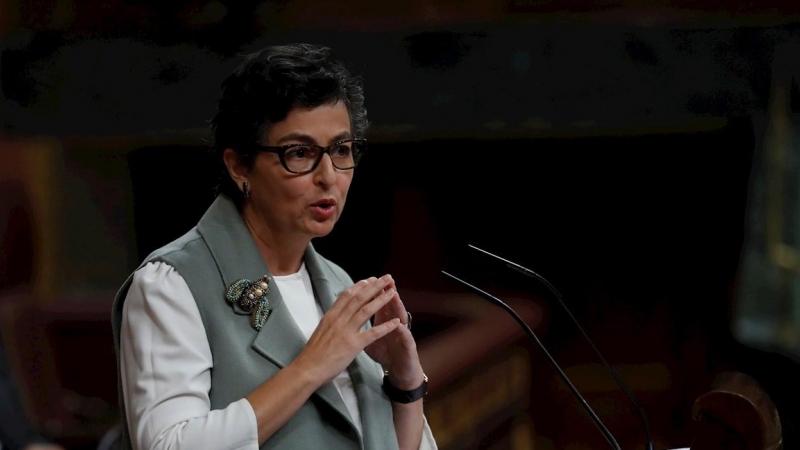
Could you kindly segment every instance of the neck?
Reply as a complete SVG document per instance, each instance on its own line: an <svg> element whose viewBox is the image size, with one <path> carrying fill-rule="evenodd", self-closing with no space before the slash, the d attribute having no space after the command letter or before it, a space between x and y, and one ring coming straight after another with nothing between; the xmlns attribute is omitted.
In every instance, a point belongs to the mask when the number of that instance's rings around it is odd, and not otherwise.
<svg viewBox="0 0 800 450"><path fill-rule="evenodd" d="M242 212L243 219L258 248L267 267L272 275L288 275L299 272L305 251L310 241L309 239L294 239L278 235L254 215L251 209L245 206Z"/></svg>

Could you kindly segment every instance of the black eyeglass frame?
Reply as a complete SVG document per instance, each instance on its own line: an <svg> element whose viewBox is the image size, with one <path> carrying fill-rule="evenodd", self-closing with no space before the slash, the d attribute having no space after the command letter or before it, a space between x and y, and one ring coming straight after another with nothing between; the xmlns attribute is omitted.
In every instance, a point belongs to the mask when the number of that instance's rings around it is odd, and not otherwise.
<svg viewBox="0 0 800 450"><path fill-rule="evenodd" d="M277 154L284 169L291 173L300 175L312 172L318 167L323 157L327 153L330 157L330 150L339 145L346 143L356 143L361 144L361 147L356 153L355 146L350 146L353 153L353 166L344 168L338 167L331 156L331 161L334 167L339 170L351 170L356 168L361 158L367 149L367 140L363 138L353 138L351 139L346 139L335 142L329 146L324 147L316 144L295 143L278 146L264 146L257 144L252 144L255 150L268 152ZM290 150L297 147L314 147L320 150L318 158L311 168L305 171L299 172L291 170L288 166L285 159L285 153Z"/></svg>

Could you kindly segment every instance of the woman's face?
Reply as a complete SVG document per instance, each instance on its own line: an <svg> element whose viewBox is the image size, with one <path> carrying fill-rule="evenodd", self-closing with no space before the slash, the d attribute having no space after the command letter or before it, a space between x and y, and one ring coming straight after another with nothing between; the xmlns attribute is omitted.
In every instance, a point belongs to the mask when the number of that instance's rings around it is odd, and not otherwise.
<svg viewBox="0 0 800 450"><path fill-rule="evenodd" d="M354 170L339 170L334 167L328 154L324 154L317 168L311 172L299 175L288 172L282 165L278 154L262 151L257 156L250 172L247 177L251 191L246 203L252 213L249 218L260 223L251 224L270 234L278 243L280 239L309 239L326 235L331 232L342 212L353 176ZM315 144L325 147L344 139L352 138L350 119L345 105L339 102L311 108L297 107L292 109L283 121L273 124L263 137L261 144L267 146L278 146L297 143Z"/></svg>

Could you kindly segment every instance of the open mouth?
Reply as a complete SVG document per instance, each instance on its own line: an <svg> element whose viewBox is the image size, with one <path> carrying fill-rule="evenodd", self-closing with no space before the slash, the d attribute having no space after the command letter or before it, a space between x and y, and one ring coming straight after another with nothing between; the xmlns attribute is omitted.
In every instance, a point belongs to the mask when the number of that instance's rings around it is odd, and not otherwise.
<svg viewBox="0 0 800 450"><path fill-rule="evenodd" d="M335 204L333 201L329 200L324 200L313 204L312 206L318 208L324 209L326 210L332 208Z"/></svg>

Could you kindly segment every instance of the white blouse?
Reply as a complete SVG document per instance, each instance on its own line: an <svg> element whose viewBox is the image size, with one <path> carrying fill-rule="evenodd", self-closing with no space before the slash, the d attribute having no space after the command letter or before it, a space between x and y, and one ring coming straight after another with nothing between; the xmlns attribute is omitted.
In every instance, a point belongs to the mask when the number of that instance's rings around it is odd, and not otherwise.
<svg viewBox="0 0 800 450"><path fill-rule="evenodd" d="M313 287L310 276L303 262L300 271L294 274L282 276L272 276L284 299L292 299L284 302L291 315L307 340L308 340L315 330L324 313L313 293ZM342 398L354 424L358 430L359 434L363 435L362 425L357 396L349 373L346 369L333 379L333 383Z"/></svg>
<svg viewBox="0 0 800 450"><path fill-rule="evenodd" d="M121 382L131 440L134 449L186 449L209 448L224 450L257 450L259 446L256 417L251 405L244 397L220 410L210 410L209 392L211 384L210 370L213 366L213 359L198 307L185 280L172 266L161 262L147 264L135 273L123 307L120 348ZM322 311L314 299L308 272L302 269L298 274L275 278L284 299L292 298L291 302L284 301L306 337L310 336L322 316ZM344 372L333 381L360 431L361 424L357 401L348 372ZM420 450L436 450L437 446L426 419Z"/></svg>

